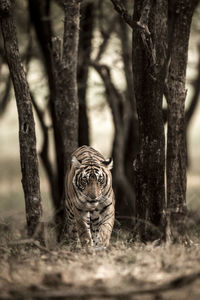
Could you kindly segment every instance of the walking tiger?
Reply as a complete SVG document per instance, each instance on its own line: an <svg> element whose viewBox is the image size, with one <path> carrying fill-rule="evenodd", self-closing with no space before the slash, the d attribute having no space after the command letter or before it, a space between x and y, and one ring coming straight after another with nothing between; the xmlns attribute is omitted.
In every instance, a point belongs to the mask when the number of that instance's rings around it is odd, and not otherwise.
<svg viewBox="0 0 200 300"><path fill-rule="evenodd" d="M83 146L72 152L71 166L66 177L66 205L67 225L69 237L72 241L79 237L82 246L103 247L107 247L109 244L110 238L114 223L115 213L115 200L112 185L112 176L110 170L112 169L113 163L112 159L105 160L105 158L97 151L91 147L87 146Z"/></svg>

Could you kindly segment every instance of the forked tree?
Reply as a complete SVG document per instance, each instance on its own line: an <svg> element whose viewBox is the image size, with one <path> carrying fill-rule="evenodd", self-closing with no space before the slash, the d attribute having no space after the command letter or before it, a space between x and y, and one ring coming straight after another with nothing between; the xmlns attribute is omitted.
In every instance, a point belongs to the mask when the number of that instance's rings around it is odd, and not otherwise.
<svg viewBox="0 0 200 300"><path fill-rule="evenodd" d="M136 205L137 222L139 227L139 234L142 239L150 239L167 234L167 241L175 241L181 239L188 241L185 233L184 218L186 214L186 157L185 128L185 100L186 96L185 85L185 78L187 62L189 37L191 22L194 10L198 2L197 0L187 1L177 0L173 1L161 0L156 1L148 0L133 0L134 8L133 19L128 13L121 1L111 0L116 10L127 24L133 28L133 77L139 127L139 151L134 164L135 175ZM166 188L164 184L165 164L165 143L162 110L162 103L164 93L167 100L168 107L167 116L168 125L167 144L167 182ZM154 225L158 234L149 234L146 227L148 223ZM165 188L168 193L165 201ZM167 219L166 232L164 224Z"/></svg>

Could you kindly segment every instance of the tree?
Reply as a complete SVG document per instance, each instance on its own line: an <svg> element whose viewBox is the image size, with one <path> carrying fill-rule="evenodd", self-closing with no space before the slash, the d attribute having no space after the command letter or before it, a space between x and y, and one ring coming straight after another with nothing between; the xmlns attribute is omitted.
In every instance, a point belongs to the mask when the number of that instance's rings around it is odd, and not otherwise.
<svg viewBox="0 0 200 300"><path fill-rule="evenodd" d="M112 0L115 10L120 14L122 18L133 30L133 62L134 88L137 108L139 127L139 152L134 163L136 198L136 212L139 225L139 234L142 239L151 239L156 237L151 233L151 238L147 233L145 224L148 222L153 225L161 232L161 236L165 236L164 231L163 222L165 218L165 188L167 192L167 211L168 215L167 238L174 241L182 236L184 232L184 227L183 222L186 211L185 207L186 173L185 115L184 110L185 96L185 77L187 61L188 45L191 21L194 9L198 1L153 1L149 0L141 1L134 0L134 7L133 22L125 7L119 0ZM167 99L168 107L167 164L167 187L164 186L165 158L165 145L162 104L164 94ZM167 87L165 84L167 79Z"/></svg>
<svg viewBox="0 0 200 300"><path fill-rule="evenodd" d="M90 63L92 48L92 42L93 34L95 26L95 4L91 2L85 3L87 4L81 6L80 32L80 36L78 52L78 60L77 79L78 87L79 109L79 132L78 136L79 142L79 146L85 145L89 145L89 128L87 112L86 96L87 88L88 76Z"/></svg>
<svg viewBox="0 0 200 300"><path fill-rule="evenodd" d="M185 231L184 220L186 213L186 171L187 161L186 157L185 114L185 106L186 92L185 88L189 38L190 33L190 29L193 13L198 1L192 0L194 1L176 1L170 5L172 5L171 13L173 14L170 25L172 29L169 42L170 47L169 49L170 63L167 81L167 93L168 115L167 155L167 205L169 212L169 226L168 239L170 240L185 239Z"/></svg>
<svg viewBox="0 0 200 300"><path fill-rule="evenodd" d="M80 1L74 0L64 0L63 2L65 15L63 45L63 49L61 50L61 40L57 38L52 39L53 47L53 55L54 77L56 85L55 112L56 112L56 123L60 131L62 144L59 150L63 167L60 171L63 171L62 176L62 183L63 187L66 174L71 162L71 154L78 146L78 104L77 73L78 44L79 34L80 6ZM63 194L58 204L56 212L56 221L58 228L58 232L60 233L63 227L63 218L65 210L64 208L65 204L61 202L65 200ZM63 193L64 195L64 187L63 189Z"/></svg>
<svg viewBox="0 0 200 300"><path fill-rule="evenodd" d="M0 12L1 28L3 36L6 56L10 72L14 87L17 105L19 122L19 131L20 153L22 177L22 183L25 197L26 217L27 221L28 235L31 236L38 234L39 227L42 215L42 210L40 190L40 184L38 168L38 162L36 150L36 145L35 126L32 109L31 98L29 88L21 61L18 48L18 43L16 33L16 29L13 20L11 3L9 0L3 1L0 1Z"/></svg>
<svg viewBox="0 0 200 300"><path fill-rule="evenodd" d="M158 1L155 3L151 1L135 1L134 7L133 24L133 69L136 100L139 124L139 141L140 149L134 165L136 180L136 185L137 203L136 205L137 217L143 221L140 228L140 237L145 235L145 227L146 221L151 223L159 228L162 220L162 213L164 206L164 171L165 167L164 140L164 128L162 114L162 103L166 65L167 37L167 1Z"/></svg>

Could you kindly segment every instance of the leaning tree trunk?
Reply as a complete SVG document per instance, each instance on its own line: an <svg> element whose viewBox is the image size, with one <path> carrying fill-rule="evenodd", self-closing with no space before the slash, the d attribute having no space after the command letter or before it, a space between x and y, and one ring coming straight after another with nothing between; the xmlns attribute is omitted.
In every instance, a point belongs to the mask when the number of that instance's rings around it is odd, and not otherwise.
<svg viewBox="0 0 200 300"><path fill-rule="evenodd" d="M11 0L0 0L0 14L1 26L4 42L5 51L7 60L9 66L10 72L14 87L17 105L19 122L19 131L20 153L21 160L22 182L25 198L26 214L28 231L28 235L32 236L38 232L38 226L40 222L42 214L42 210L40 190L40 183L38 169L38 162L36 150L36 144L35 127L32 109L31 98L28 85L23 67L21 61L18 48L18 43L16 33L16 29L13 20L11 9Z"/></svg>
<svg viewBox="0 0 200 300"><path fill-rule="evenodd" d="M62 158L64 170L63 178L62 179L64 184L64 176L70 165L71 159L71 153L78 147L78 105L77 82L77 67L78 47L79 31L80 9L80 0L63 0L65 16L64 26L63 47L61 52L61 43L60 39L56 38L53 39L53 53L54 73L56 85L56 97L55 101L56 117L56 121L60 130L62 141ZM64 202L57 212L57 219L58 233L59 235L63 234L62 229L63 231L64 206Z"/></svg>
<svg viewBox="0 0 200 300"><path fill-rule="evenodd" d="M193 12L197 1L186 0L188 1L176 1L174 9L171 40L170 63L167 84L168 118L167 150L167 204L169 215L168 222L169 220L167 235L168 241L175 241L186 238L184 220L186 212L186 150L185 127L185 106L186 92L185 88L187 60L188 56L188 48L190 29Z"/></svg>
<svg viewBox="0 0 200 300"><path fill-rule="evenodd" d="M134 163L136 198L136 210L140 237L143 239L152 239L160 237L159 231L162 221L162 213L164 205L164 173L165 163L164 130L162 112L162 103L165 72L166 65L167 31L167 0L153 1L148 1L135 0L134 4L133 27L133 67L135 94L138 115L139 137L139 152ZM146 224L150 224L150 229L151 236L147 235Z"/></svg>

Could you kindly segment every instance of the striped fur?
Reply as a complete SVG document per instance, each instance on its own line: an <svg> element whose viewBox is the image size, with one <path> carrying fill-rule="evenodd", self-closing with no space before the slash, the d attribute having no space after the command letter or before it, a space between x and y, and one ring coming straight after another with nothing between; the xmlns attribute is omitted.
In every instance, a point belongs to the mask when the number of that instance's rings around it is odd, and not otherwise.
<svg viewBox="0 0 200 300"><path fill-rule="evenodd" d="M107 160L98 152L91 147L87 146L82 146L72 153L71 167L66 178L66 201L67 223L69 236L73 241L78 236L83 246L87 245L97 247L108 246L114 222L114 214L115 212L114 207L115 203L113 190L112 187L112 176L110 170L112 167L112 160Z"/></svg>

